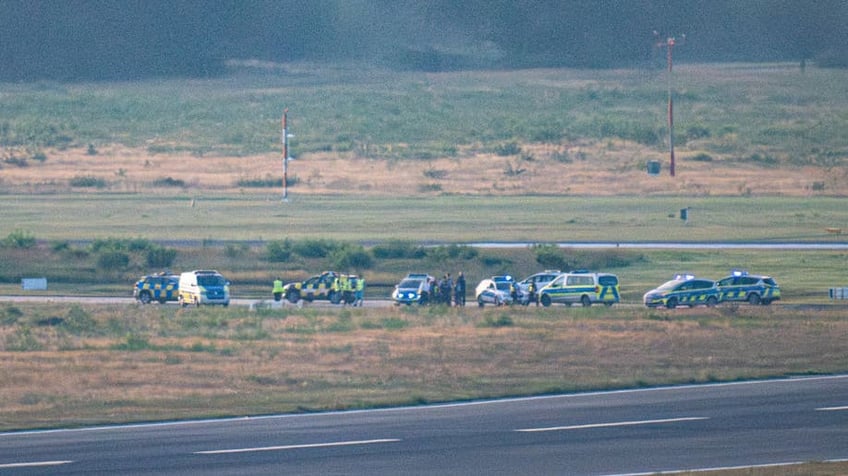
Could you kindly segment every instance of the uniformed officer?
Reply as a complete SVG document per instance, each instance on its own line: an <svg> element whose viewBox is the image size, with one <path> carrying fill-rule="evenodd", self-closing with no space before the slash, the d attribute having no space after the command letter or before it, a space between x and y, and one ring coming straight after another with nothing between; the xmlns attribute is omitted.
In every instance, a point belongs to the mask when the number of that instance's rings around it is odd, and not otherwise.
<svg viewBox="0 0 848 476"><path fill-rule="evenodd" d="M283 292L283 283L279 276L273 282L273 296L275 301L281 301Z"/></svg>

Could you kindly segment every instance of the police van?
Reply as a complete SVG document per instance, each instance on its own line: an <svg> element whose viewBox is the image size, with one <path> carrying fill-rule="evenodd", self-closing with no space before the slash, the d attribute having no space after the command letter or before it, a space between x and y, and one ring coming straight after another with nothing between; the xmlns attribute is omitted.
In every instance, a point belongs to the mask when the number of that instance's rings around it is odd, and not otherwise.
<svg viewBox="0 0 848 476"><path fill-rule="evenodd" d="M599 302L609 307L620 301L619 281L617 275L605 273L593 273L580 271L561 274L539 290L539 299L542 305L547 307L554 303L561 303L567 306L578 303L585 307Z"/></svg>
<svg viewBox="0 0 848 476"><path fill-rule="evenodd" d="M212 305L216 304L226 306L230 304L229 282L219 272L212 270L197 270L181 273L179 283L179 295L178 300L181 306L185 307L190 304L197 306L204 305Z"/></svg>
<svg viewBox="0 0 848 476"><path fill-rule="evenodd" d="M692 307L699 305L714 306L719 302L719 292L715 281L697 278L690 274L678 274L671 280L644 294L643 301L646 307L665 307L672 309L680 305Z"/></svg>
<svg viewBox="0 0 848 476"><path fill-rule="evenodd" d="M767 276L747 274L749 272L742 270L733 270L730 276L721 279L717 282L720 302L746 302L752 305L767 305L776 300L779 300L781 296L780 288L773 278Z"/></svg>

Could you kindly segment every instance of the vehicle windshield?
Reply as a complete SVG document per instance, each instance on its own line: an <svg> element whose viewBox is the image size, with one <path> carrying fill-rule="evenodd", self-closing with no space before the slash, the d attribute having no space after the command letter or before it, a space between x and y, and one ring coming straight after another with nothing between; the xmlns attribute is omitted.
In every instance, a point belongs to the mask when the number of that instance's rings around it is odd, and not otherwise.
<svg viewBox="0 0 848 476"><path fill-rule="evenodd" d="M198 275L197 280L199 286L208 287L223 286L225 285L225 281L223 277L219 275Z"/></svg>
<svg viewBox="0 0 848 476"><path fill-rule="evenodd" d="M681 283L681 281L679 280L672 280L665 283L657 288L658 291L666 291L674 289L675 287Z"/></svg>
<svg viewBox="0 0 848 476"><path fill-rule="evenodd" d="M496 283L496 285L498 290L508 292L510 291L510 283L506 281L500 281Z"/></svg>
<svg viewBox="0 0 848 476"><path fill-rule="evenodd" d="M423 281L415 279L403 279L398 286L398 288L403 289L418 289Z"/></svg>

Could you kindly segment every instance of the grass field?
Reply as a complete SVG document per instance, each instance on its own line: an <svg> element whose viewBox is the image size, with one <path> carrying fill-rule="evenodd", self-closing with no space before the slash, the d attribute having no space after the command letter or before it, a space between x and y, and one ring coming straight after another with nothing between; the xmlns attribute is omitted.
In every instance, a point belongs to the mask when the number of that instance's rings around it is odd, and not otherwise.
<svg viewBox="0 0 848 476"><path fill-rule="evenodd" d="M738 307L673 311L617 308L495 309L491 308L301 309L249 311L245 308L180 309L176 306L95 306L44 304L8 304L0 307L0 371L5 382L17 382L1 389L0 428L8 429L367 407L531 394L757 378L770 376L842 372L848 364L844 350L848 327L841 310L820 310L806 319L782 308Z"/></svg>
<svg viewBox="0 0 848 476"><path fill-rule="evenodd" d="M0 246L0 294L19 294L21 277L48 276L51 294L129 295L135 277L154 271L137 252L118 268L104 263L90 244L107 239L152 240L177 250L171 269L217 268L233 280L235 297L267 297L274 275L294 280L333 267L333 256L269 261L264 244L273 240L323 240L368 248L392 240L420 243L625 241L846 242L848 181L848 83L845 71L808 68L804 74L791 65L679 65L674 75L677 177L668 176L665 73L653 70L549 70L420 74L296 64L268 70L240 70L225 78L197 81L166 80L130 83L0 84L0 236L38 240L33 247ZM718 279L734 267L776 276L789 307L724 306L671 312L623 306L610 309L462 309L314 310L177 309L173 306L63 306L51 303L0 305L0 380L17 383L0 388L0 429L11 429L393 405L499 396L847 371L845 308L827 304L827 287L843 285L847 253L836 251L564 250L563 263L618 273L625 302L638 303L642 293L681 271ZM367 270L370 298L385 298L398 278L409 271L467 272L470 288L482 277L507 272L523 277L544 267L531 249L485 250L465 259L438 247L424 258L377 259ZM288 106L294 159L289 164L289 202L281 203L280 114ZM845 474L846 464L726 471L726 475ZM646 164L653 159L662 162L661 176L647 176ZM678 219L681 208L689 208L688 224Z"/></svg>

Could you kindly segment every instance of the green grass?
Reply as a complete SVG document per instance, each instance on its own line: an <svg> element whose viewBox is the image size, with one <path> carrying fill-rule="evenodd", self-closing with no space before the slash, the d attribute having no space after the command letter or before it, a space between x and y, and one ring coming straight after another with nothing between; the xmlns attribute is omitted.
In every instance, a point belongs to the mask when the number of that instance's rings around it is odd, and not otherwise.
<svg viewBox="0 0 848 476"><path fill-rule="evenodd" d="M320 238L371 243L398 239L419 242L499 242L623 241L765 241L844 241L842 237L826 233L825 228L848 226L848 212L843 199L827 197L685 197L675 196L641 197L525 196L520 197L482 196L389 197L371 196L294 196L285 204L275 196L205 194L201 196L97 193L57 195L0 195L0 222L34 234L37 239L60 240L139 237L154 240L268 240ZM688 225L679 220L679 209L690 207Z"/></svg>
<svg viewBox="0 0 848 476"><path fill-rule="evenodd" d="M556 143L580 139L626 139L662 149L665 137L666 79L663 71L631 70L564 70L492 71L428 74L366 70L359 67L322 68L309 65L292 65L278 76L235 73L230 77L208 80L153 80L136 83L60 84L1 84L0 143L33 147L60 147L118 143L147 149L156 155L177 152L238 156L279 151L279 122L283 108L289 107L295 154L319 151L352 151L368 157L423 159L455 155L461 147L492 147L510 141ZM675 71L677 141L681 146L694 140L700 150L732 160L745 160L755 154L774 157L781 165L828 164L845 157L848 140L842 132L848 125L845 70L808 69L802 75L793 64L776 65L680 65Z"/></svg>

